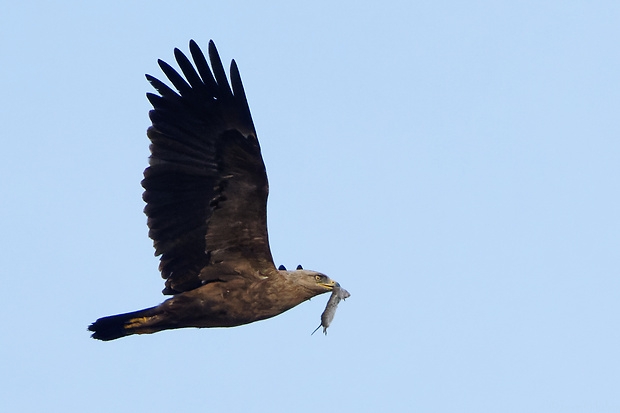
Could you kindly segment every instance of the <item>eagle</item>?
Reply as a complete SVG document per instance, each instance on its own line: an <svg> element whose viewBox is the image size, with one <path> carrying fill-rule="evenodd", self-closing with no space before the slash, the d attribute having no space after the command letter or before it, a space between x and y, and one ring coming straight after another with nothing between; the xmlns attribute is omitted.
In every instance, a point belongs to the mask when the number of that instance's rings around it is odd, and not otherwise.
<svg viewBox="0 0 620 413"><path fill-rule="evenodd" d="M193 62L177 48L173 52L183 76L162 60L158 60L159 66L176 91L153 76L145 75L158 94L148 93L147 97L153 107L149 114L152 124L147 131L151 153L142 183L149 236L153 241L156 256L160 256L159 270L165 282L163 294L172 296L157 306L132 312L100 318L88 327L94 339L108 341L135 334L148 334L165 330L189 327L202 328L239 326L276 316L313 297L339 288L339 284L323 273L305 270L300 266L293 271L275 267L268 240L266 213L268 182L259 144L236 62L232 60L230 68L230 84L214 43L210 40L208 50L210 65L196 42L190 40L189 48Z"/></svg>

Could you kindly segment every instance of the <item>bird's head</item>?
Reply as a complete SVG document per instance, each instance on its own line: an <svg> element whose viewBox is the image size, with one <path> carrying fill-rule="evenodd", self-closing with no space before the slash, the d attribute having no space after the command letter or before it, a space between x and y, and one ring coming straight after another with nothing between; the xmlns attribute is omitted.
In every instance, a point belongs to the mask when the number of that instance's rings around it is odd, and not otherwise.
<svg viewBox="0 0 620 413"><path fill-rule="evenodd" d="M327 292L331 292L335 286L339 286L339 284L324 274L315 271L307 270L298 267L298 269L294 271L280 270L279 272L286 278L304 289L308 291L310 297L318 295Z"/></svg>

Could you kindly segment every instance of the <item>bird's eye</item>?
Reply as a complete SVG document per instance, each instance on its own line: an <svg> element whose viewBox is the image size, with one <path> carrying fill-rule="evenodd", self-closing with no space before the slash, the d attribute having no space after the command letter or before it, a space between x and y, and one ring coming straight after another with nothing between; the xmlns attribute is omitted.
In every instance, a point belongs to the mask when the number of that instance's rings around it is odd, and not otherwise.
<svg viewBox="0 0 620 413"><path fill-rule="evenodd" d="M318 282L322 281L321 280L321 276L317 275L315 275L315 280Z"/></svg>

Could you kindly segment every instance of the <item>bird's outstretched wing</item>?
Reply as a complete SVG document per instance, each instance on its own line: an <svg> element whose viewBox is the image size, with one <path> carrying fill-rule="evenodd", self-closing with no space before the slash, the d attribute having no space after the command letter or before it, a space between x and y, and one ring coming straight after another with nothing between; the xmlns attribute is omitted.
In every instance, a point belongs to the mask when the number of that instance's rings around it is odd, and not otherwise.
<svg viewBox="0 0 620 413"><path fill-rule="evenodd" d="M149 167L145 170L142 184L144 188L145 212L148 217L149 235L154 240L155 254L161 256L160 271L167 284L163 294L174 294L193 289L205 283L230 276L267 276L276 271L269 248L266 221L266 205L268 193L268 183L258 141L237 67L233 59L230 70L232 91L213 41L209 42L209 55L212 71L196 43L192 40L189 48L196 68L181 51L175 48L175 57L185 78L160 59L159 65L178 93L154 77L147 75L147 79L160 94L146 94L154 109L149 113L152 124L147 133L152 143Z"/></svg>

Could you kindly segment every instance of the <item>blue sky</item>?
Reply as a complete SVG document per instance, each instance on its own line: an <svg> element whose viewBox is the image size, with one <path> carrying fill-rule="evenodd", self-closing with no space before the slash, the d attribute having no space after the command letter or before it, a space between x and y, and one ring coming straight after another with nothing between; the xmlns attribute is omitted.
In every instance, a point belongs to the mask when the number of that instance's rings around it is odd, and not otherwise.
<svg viewBox="0 0 620 413"><path fill-rule="evenodd" d="M619 248L620 240L620 60L618 52L620 4L610 1L424 1L385 1L370 5L353 2L176 2L25 2L6 4L0 17L2 160L1 247L4 261L0 393L6 411L114 411L341 412L380 411L461 412L608 412L620 410ZM268 214L271 247L276 263L322 271L341 283L353 296L340 306L327 336L312 333L329 296L320 296L276 318L233 329L178 330L102 343L90 339L85 327L96 318L161 303L163 286L146 228L140 182L148 158L147 73L163 78L156 62L159 57L173 64L173 47L187 51L191 37L204 47L213 38L224 60L237 59L270 179Z"/></svg>

